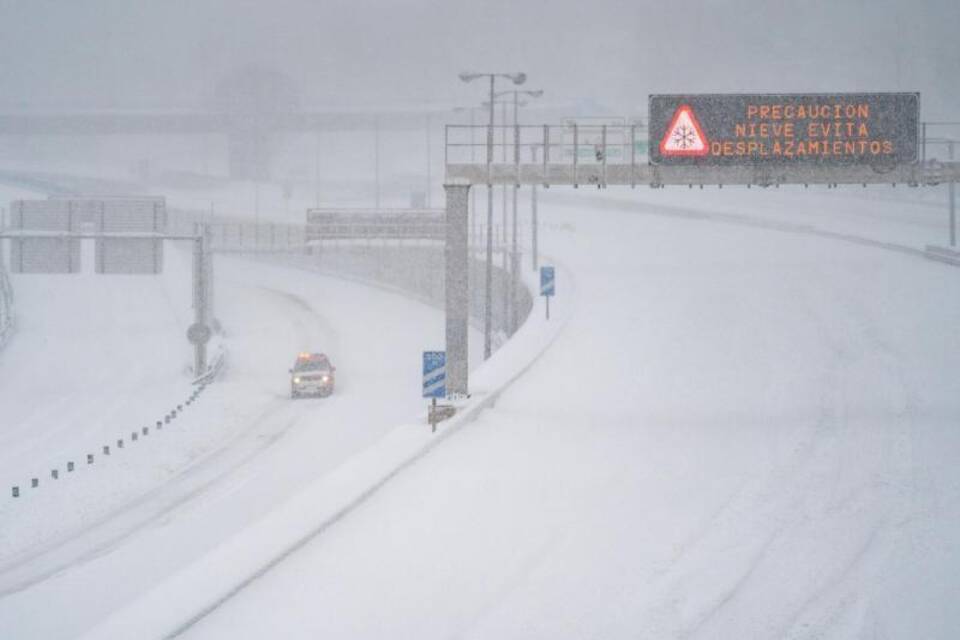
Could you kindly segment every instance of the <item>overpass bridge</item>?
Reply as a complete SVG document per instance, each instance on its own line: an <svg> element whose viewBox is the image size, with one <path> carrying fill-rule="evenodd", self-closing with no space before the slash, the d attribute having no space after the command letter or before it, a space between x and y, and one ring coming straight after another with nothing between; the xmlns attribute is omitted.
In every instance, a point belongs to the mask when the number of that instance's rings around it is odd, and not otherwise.
<svg viewBox="0 0 960 640"><path fill-rule="evenodd" d="M259 113L244 113L189 111L119 111L0 113L0 136L198 135L221 134L227 137L229 175L236 179L266 179L269 175L269 160L273 137L284 132L366 131L379 127L402 131L422 130L425 120L424 111L398 110L377 112L315 111Z"/></svg>

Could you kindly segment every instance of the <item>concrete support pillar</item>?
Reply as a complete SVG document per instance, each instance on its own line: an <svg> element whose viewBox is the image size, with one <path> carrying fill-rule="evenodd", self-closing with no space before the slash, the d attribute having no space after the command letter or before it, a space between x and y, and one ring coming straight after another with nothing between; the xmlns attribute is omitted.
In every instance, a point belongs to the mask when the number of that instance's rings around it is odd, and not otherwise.
<svg viewBox="0 0 960 640"><path fill-rule="evenodd" d="M466 397L468 393L468 370L469 291L468 274L468 209L469 185L445 184L446 208L445 281L446 339L446 385L448 397Z"/></svg>

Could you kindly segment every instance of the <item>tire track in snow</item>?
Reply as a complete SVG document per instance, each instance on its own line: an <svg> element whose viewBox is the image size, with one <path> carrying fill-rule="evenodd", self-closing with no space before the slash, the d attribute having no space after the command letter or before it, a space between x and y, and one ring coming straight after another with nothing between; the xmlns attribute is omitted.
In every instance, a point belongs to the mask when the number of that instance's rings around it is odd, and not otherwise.
<svg viewBox="0 0 960 640"><path fill-rule="evenodd" d="M324 521L289 544L283 551L255 570L243 580L232 585L210 602L203 605L187 619L178 621L172 629L164 633L163 637L168 639L177 638L191 632L195 627L258 581L312 543L321 538L326 531L351 515L356 509L376 496L391 483L393 479L418 463L438 448L448 439L460 433L474 422L482 412L495 406L501 394L531 370L563 333L570 316L561 320L560 324L548 338L517 371L511 372L508 379L482 399L462 413L450 427L437 433L437 437L424 447L394 467ZM567 274L571 309L575 310L578 285L574 272L568 270L562 261L553 258L553 263Z"/></svg>
<svg viewBox="0 0 960 640"><path fill-rule="evenodd" d="M901 525L911 517L912 505L917 502L916 466L914 457L918 395L904 374L903 355L881 336L875 323L868 317L863 304L846 296L842 298L833 292L834 306L844 305L848 312L846 318L849 329L865 340L867 352L881 361L898 387L902 407L895 410L893 417L897 426L887 439L893 440L885 449L884 471L893 477L874 478L853 488L848 494L831 501L825 512L833 518L840 518L870 507L877 498L884 498L884 515L847 562L816 591L803 601L778 632L778 636L792 638L824 635L842 621L849 611L864 599L862 584L873 584L900 538L905 535Z"/></svg>
<svg viewBox="0 0 960 640"><path fill-rule="evenodd" d="M762 481L735 493L683 546L683 551L659 579L662 585L651 600L655 603L649 614L657 635L688 637L703 634L718 615L750 589L754 579L768 561L780 561L773 549L790 546L790 540L805 524L805 502L822 490L825 481L834 485L843 466L843 454L852 446L848 432L849 402L847 395L847 378L869 350L872 340L862 328L852 332L841 326L840 332L844 337L856 336L857 342L841 339L823 318L810 316L820 329L821 341L830 355L830 365L823 377L819 418L810 432L802 436L787 465L776 468ZM708 586L695 586L703 569L721 557L729 563L732 551L741 554L744 559ZM855 567L868 553L857 552L850 564ZM767 528L769 522L775 526L758 539L753 531ZM799 308L819 308L818 304L799 304Z"/></svg>

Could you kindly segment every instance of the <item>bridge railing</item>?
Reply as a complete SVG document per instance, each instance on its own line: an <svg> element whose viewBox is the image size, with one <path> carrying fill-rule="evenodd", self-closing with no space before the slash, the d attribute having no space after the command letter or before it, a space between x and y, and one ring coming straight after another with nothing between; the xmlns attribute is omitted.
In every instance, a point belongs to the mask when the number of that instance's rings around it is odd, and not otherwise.
<svg viewBox="0 0 960 640"><path fill-rule="evenodd" d="M486 125L447 125L445 131L445 164L534 164L601 165L605 164L626 165L646 164L648 160L648 144L646 127L638 124L570 124L560 125L494 125L492 144L488 145L487 138L490 127Z"/></svg>
<svg viewBox="0 0 960 640"><path fill-rule="evenodd" d="M648 133L640 124L580 124L572 122L560 125L447 125L445 131L446 179L451 183L488 184L599 185L646 185L657 187L672 184L693 186L699 184L771 186L785 184L835 186L839 184L886 184L931 185L960 181L960 163L950 156L950 140L930 137L921 145L927 155L914 163L893 164L882 156L872 161L838 165L814 162L803 164L758 161L742 164L693 163L678 165L650 164ZM936 157L931 150L939 144L942 148ZM928 131L934 131L934 125L951 123L928 123Z"/></svg>

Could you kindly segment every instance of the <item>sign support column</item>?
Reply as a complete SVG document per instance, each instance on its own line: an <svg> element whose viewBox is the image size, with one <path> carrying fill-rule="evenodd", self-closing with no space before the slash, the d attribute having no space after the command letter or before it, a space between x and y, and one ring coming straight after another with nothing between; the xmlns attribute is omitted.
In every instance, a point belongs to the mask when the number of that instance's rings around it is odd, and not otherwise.
<svg viewBox="0 0 960 640"><path fill-rule="evenodd" d="M537 185L532 183L531 188L531 247L532 269L535 273L538 268L538 236ZM537 164L537 152L536 147L531 147L532 163Z"/></svg>
<svg viewBox="0 0 960 640"><path fill-rule="evenodd" d="M956 247L956 233L957 235L956 218L955 191L955 181L948 182L950 222L950 244L951 248ZM954 159L954 143L951 139L948 144L948 158L952 163Z"/></svg>
<svg viewBox="0 0 960 640"><path fill-rule="evenodd" d="M204 236L199 228L194 241L193 264L193 286L194 326L199 335L191 336L191 340L194 344L195 356L194 374L198 377L204 374L207 368L207 362L206 343L209 338L209 332L206 325L207 319L207 284L206 279L207 275L204 242Z"/></svg>
<svg viewBox="0 0 960 640"><path fill-rule="evenodd" d="M468 274L468 210L469 184L445 184L446 208L445 279L446 342L446 388L448 397L466 397L468 393L468 370L469 289Z"/></svg>

